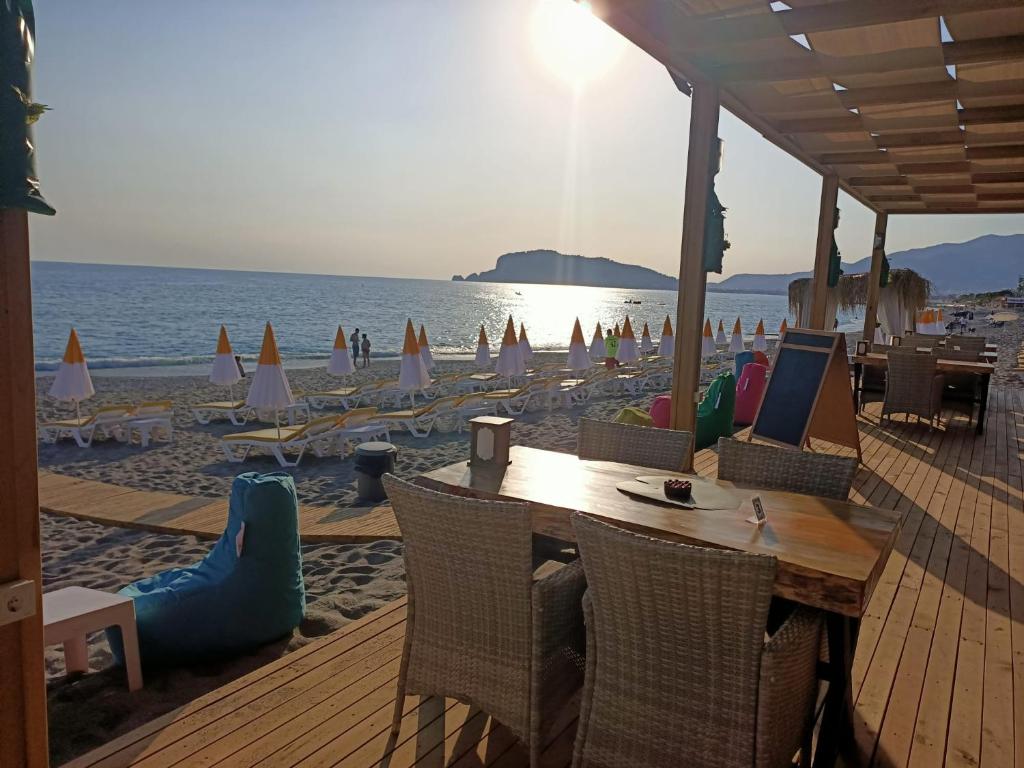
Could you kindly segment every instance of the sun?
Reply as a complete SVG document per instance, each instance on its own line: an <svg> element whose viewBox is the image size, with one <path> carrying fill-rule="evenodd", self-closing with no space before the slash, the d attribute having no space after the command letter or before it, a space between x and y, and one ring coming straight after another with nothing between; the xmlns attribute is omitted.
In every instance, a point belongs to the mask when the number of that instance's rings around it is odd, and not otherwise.
<svg viewBox="0 0 1024 768"><path fill-rule="evenodd" d="M531 19L531 39L538 58L554 75L568 84L578 88L603 76L615 66L625 47L625 40L593 15L589 3L584 0L538 0Z"/></svg>

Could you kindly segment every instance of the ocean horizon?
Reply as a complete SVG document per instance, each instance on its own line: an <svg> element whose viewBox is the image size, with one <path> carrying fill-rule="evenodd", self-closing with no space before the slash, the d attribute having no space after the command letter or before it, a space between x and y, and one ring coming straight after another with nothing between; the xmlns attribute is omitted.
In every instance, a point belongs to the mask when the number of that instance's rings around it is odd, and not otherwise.
<svg viewBox="0 0 1024 768"><path fill-rule="evenodd" d="M368 334L375 358L394 358L400 356L406 319L425 325L433 356L440 359L465 359L474 355L481 322L496 355L509 314L518 326L523 322L534 350L565 352L576 316L580 318L588 344L597 321L604 326L622 322L628 313L638 339L645 321L656 344L666 315L675 316L676 291L352 276L44 261L32 261L36 371L44 375L59 365L71 326L77 329L90 369L113 374L152 375L204 374L212 360L220 324L226 325L235 352L248 362L257 359L265 322L271 321L285 367L308 367L322 364L330 355L337 326L341 323L347 336L357 328ZM788 298L775 294L707 293L706 312L715 327L721 318L729 334L738 315L748 339L761 318L770 336L788 314ZM854 314L840 316L840 329L852 331L860 327Z"/></svg>

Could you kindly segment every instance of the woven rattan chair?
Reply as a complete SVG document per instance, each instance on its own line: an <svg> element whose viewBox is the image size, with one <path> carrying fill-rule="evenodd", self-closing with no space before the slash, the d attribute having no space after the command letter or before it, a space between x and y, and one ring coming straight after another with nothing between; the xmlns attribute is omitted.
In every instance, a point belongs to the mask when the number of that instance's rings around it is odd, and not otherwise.
<svg viewBox="0 0 1024 768"><path fill-rule="evenodd" d="M798 607L766 642L765 633L776 568L774 557L700 548L654 539L578 514L573 518L589 588L583 602L587 625L586 675L572 766L614 768L700 766L704 768L788 766L796 751L808 748L817 685L816 669L821 623L820 613Z"/></svg>
<svg viewBox="0 0 1024 768"><path fill-rule="evenodd" d="M900 346L902 350L914 351L919 348L926 348L931 349L935 347L941 339L939 336L926 334L912 334L903 338Z"/></svg>
<svg viewBox="0 0 1024 768"><path fill-rule="evenodd" d="M858 465L856 458L793 450L727 438L718 438L718 479L765 489L786 491L841 500L847 500Z"/></svg>
<svg viewBox="0 0 1024 768"><path fill-rule="evenodd" d="M882 418L891 417L892 413L912 414L929 420L930 425L934 426L934 420L941 412L941 401L944 378L936 369L937 357L931 354L919 354L913 351L891 351L888 356L886 391L882 409Z"/></svg>
<svg viewBox="0 0 1024 768"><path fill-rule="evenodd" d="M534 579L531 552L531 518L526 504L475 500L434 492L387 475L383 479L403 537L408 587L406 632L390 743L392 747L399 732L405 695L433 695L450 697L480 708L508 728L529 747L531 766L537 766L542 742L554 718L582 684L584 640L581 601L586 584L579 560L560 568L544 578Z"/></svg>
<svg viewBox="0 0 1024 768"><path fill-rule="evenodd" d="M880 402L884 399L885 381L885 368L867 365L862 368L861 388L859 402L859 409L861 412L867 402ZM884 354L897 347L886 344L872 343L871 352Z"/></svg>
<svg viewBox="0 0 1024 768"><path fill-rule="evenodd" d="M946 342L946 348L952 350L958 347L962 350L969 350L978 353L984 352L986 347L987 338L983 336L953 335L948 338Z"/></svg>
<svg viewBox="0 0 1024 768"><path fill-rule="evenodd" d="M981 378L975 374L946 372L943 379L942 406L947 409L965 413L968 418L968 424L973 423L975 407L980 398ZM968 339L981 338L981 344L973 349L962 347L957 350L956 345L948 343L945 347L932 350L937 359L974 362L980 362L980 352L984 350L984 337L962 337Z"/></svg>
<svg viewBox="0 0 1024 768"><path fill-rule="evenodd" d="M692 433L687 432L580 418L578 425L577 453L580 459L612 461L672 471L682 471L693 439Z"/></svg>

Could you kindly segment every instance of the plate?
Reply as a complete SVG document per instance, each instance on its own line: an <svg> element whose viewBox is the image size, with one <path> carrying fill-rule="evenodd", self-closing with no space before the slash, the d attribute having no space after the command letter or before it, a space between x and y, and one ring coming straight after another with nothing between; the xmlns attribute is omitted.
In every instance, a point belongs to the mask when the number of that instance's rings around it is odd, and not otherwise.
<svg viewBox="0 0 1024 768"><path fill-rule="evenodd" d="M688 509L717 510L734 510L740 507L742 500L734 491L719 486L715 483L698 477L685 477L692 482L691 498L687 502L665 496L663 485L666 479L680 479L679 475L657 475L655 476L640 476L633 480L620 483L616 486L620 492Z"/></svg>

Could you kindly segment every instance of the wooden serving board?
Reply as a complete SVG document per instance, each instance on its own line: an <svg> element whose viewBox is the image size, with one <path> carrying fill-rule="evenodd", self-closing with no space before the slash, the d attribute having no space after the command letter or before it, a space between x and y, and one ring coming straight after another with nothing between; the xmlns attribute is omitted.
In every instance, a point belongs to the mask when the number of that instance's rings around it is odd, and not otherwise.
<svg viewBox="0 0 1024 768"><path fill-rule="evenodd" d="M734 491L721 487L715 483L696 477L686 477L692 484L691 498L686 501L670 498L665 495L663 485L665 479L679 479L679 475L660 475L658 476L639 476L635 480L619 483L616 487L620 492L688 509L719 510L734 510L739 508L742 500Z"/></svg>

